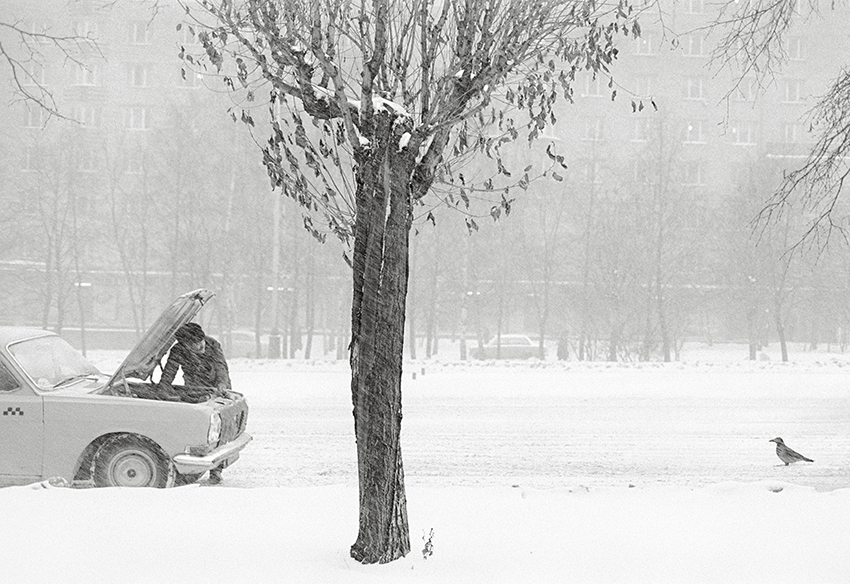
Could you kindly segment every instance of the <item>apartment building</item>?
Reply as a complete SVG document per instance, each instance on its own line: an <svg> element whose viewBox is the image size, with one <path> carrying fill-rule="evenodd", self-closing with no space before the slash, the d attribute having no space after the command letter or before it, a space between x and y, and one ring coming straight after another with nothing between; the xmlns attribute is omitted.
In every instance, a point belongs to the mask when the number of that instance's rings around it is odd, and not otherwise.
<svg viewBox="0 0 850 584"><path fill-rule="evenodd" d="M0 244L0 275L12 301L0 307L0 322L78 324L81 313L91 326L127 326L146 319L144 314L131 316L131 305L154 311L176 293L199 283L226 290L230 325L251 326L268 317L269 291L294 287L273 285L267 280L272 196L253 143L242 125L230 121L228 107L237 115L248 104L231 101L219 77L177 59L182 47L194 47L194 30L176 4L134 0L110 3L99 0L9 0L5 10L24 31L60 36L74 34L97 42L67 44L68 54L34 36L30 50L19 46L21 83L36 95L44 88L55 100L61 119L7 92L0 169L3 203L29 222L26 230L5 229ZM540 142L554 141L569 163L566 181L545 187L571 190L577 217L586 212L589 197L606 202L609 215L627 215L651 200L686 210L682 232L713 252L696 260L692 252L681 262L691 262L670 285L703 290L731 285L721 273L723 233L708 228L708 216L747 190L754 197L768 197L771 186L758 165L792 165L808 152L814 138L805 116L850 54L850 41L840 18L817 18L802 12L783 46L787 59L775 76L742 75L722 68L711 58L719 35L704 28L716 14L717 5L706 0L663 2L663 12L649 11L642 21L642 37L625 41L610 76L580 74L575 85L575 104L567 107ZM566 291L553 319L575 323L583 277L582 260L576 259L557 276ZM214 259L229 253L221 244L224 235L239 238L240 256L226 262L212 262L199 249L216 245ZM336 320L346 320L339 295L326 298ZM516 317L513 326L529 330L535 326L533 317ZM204 221L178 210L188 207L208 212ZM581 238L584 222L572 225L571 242ZM629 228L646 230L646 223L635 222ZM293 231L299 229L297 214L293 214ZM256 201L243 199L251 191Z"/></svg>

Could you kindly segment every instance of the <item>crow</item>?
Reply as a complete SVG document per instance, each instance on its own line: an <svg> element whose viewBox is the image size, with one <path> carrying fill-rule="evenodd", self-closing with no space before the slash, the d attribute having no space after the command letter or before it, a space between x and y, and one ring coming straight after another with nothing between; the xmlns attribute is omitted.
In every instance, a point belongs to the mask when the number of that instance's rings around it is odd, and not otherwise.
<svg viewBox="0 0 850 584"><path fill-rule="evenodd" d="M782 438L781 437L777 437L768 441L776 443L776 454L786 466L792 463L800 461L814 462L814 461L800 454L786 446Z"/></svg>

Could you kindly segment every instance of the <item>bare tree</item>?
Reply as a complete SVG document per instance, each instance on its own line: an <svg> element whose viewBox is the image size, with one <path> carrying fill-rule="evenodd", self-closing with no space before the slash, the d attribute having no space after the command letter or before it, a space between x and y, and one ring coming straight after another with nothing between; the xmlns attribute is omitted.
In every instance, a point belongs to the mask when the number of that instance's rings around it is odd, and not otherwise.
<svg viewBox="0 0 850 584"><path fill-rule="evenodd" d="M727 230L725 240L727 247L726 273L732 302L743 309L749 341L749 359L758 359L758 352L768 341L768 330L772 323L779 343L782 361L788 361L788 352L786 326L803 278L801 272L804 255L789 251L792 245L791 236L797 217L785 215L771 229L763 231L759 237L753 237L750 220L763 206L780 175L781 166L777 160L764 160L748 166L748 171L730 202L725 222Z"/></svg>
<svg viewBox="0 0 850 584"><path fill-rule="evenodd" d="M681 312L687 302L682 285L689 281L693 283L697 276L690 268L699 264L699 250L706 246L707 239L687 230L689 225L705 225L703 197L697 194L696 186L687 184L685 167L689 163L683 159L682 128L689 123L663 112L655 112L653 121L648 127L651 138L642 149L636 162L641 172L636 181L634 188L645 201L635 209L645 227L644 245L649 253L644 257L647 300L646 325L642 358L648 360L655 342L660 341L661 355L664 361L671 361L676 350L676 330L682 329Z"/></svg>
<svg viewBox="0 0 850 584"><path fill-rule="evenodd" d="M561 180L546 182L540 182L529 189L528 198L524 210L528 210L530 217L521 224L526 228L520 231L520 245L525 251L523 265L519 266L520 273L525 272L530 282L531 302L536 312L538 327L538 356L542 361L546 358L545 343L549 334L549 324L553 310L553 301L556 279L563 262L559 261L566 255L564 243L566 226L566 218L569 214L573 194L566 191ZM559 337L563 336L563 330L555 332ZM530 182L527 178L523 184Z"/></svg>
<svg viewBox="0 0 850 584"><path fill-rule="evenodd" d="M346 256L352 268L353 288L350 358L360 494L360 529L350 554L363 563L387 562L405 555L410 549L400 440L404 318L408 282L409 236L414 206L425 204L434 183L454 172L446 158L482 152L492 157L502 174L511 175L501 160L500 146L523 132L532 140L554 119L553 104L561 97L571 98L571 82L577 70L606 71L616 56L615 39L638 33L627 3L597 4L593 2L461 0L374 0L360 3L250 0L199 0L195 14L204 55L182 55L190 67L200 62L222 74L229 87L244 98L243 108L233 107L234 116L252 126L257 123L251 110L261 92L270 96L269 133L262 156L273 185L303 206L305 227L321 240L330 232L350 246ZM524 113L528 121L518 122L509 113L514 108ZM508 211L509 201L503 196L497 207Z"/></svg>
<svg viewBox="0 0 850 584"><path fill-rule="evenodd" d="M71 119L65 112L60 110L54 95L49 88L44 75L46 61L56 61L57 54L66 61L85 68L85 55L93 52L99 55L99 49L95 39L86 35L55 33L47 29L28 28L21 20L0 20L0 63L4 64L8 70L13 91L18 101L28 102L46 111L51 116L67 119Z"/></svg>
<svg viewBox="0 0 850 584"><path fill-rule="evenodd" d="M844 67L809 113L809 125L819 138L802 165L786 173L774 196L761 213L762 218L769 221L797 207L808 221L797 244L825 245L835 231L847 240L846 226L847 208L840 204L850 170L850 71ZM712 54L715 62L732 67L739 74L737 86L745 78L755 79L763 85L779 71L787 58L786 38L793 26L807 18L826 18L819 9L847 12L847 4L814 0L753 0L748 2L725 2L718 17L709 27L723 36Z"/></svg>

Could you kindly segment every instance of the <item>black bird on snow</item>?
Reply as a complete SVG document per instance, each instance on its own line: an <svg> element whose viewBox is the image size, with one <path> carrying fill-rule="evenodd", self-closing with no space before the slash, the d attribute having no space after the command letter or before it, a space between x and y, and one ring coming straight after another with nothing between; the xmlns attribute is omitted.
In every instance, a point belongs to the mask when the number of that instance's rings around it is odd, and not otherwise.
<svg viewBox="0 0 850 584"><path fill-rule="evenodd" d="M800 454L786 446L781 436L768 441L776 443L776 454L786 466L792 463L800 461L814 462L814 461Z"/></svg>

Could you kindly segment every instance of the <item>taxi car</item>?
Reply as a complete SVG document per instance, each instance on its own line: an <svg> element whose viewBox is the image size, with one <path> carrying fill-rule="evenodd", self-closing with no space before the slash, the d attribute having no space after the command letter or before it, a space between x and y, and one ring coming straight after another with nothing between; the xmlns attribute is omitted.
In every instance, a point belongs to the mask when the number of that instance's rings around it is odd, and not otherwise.
<svg viewBox="0 0 850 584"><path fill-rule="evenodd" d="M58 335L45 330L0 326L0 485L25 484L57 477L77 486L168 487L195 481L212 468L232 464L252 438L246 431L248 407L243 394L211 388L174 385L164 388L151 381L154 371L172 345L178 328L191 320L214 293L201 289L180 296L163 312L111 376L101 372Z"/></svg>

